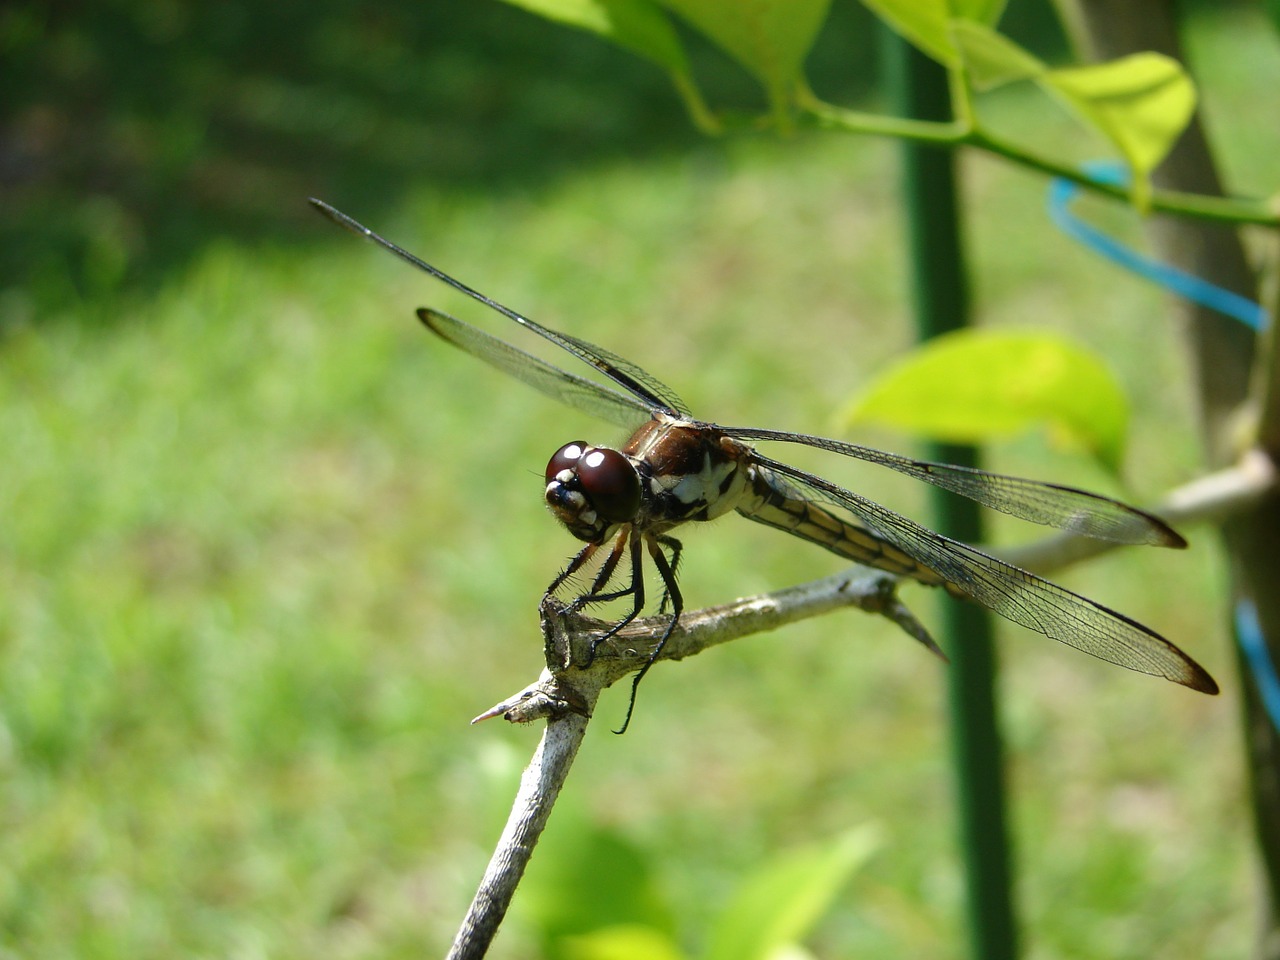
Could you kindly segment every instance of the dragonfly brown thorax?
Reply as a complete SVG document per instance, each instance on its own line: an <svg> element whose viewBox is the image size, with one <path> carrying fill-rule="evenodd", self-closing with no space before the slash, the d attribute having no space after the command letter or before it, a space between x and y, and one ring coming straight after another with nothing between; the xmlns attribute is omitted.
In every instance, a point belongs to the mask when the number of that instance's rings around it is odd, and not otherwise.
<svg viewBox="0 0 1280 960"><path fill-rule="evenodd" d="M620 451L575 441L561 447L547 463L545 499L553 514L580 540L599 544L615 536L621 524L634 524L645 533L657 534L685 522L712 520L734 509L751 484L745 461L749 448L701 425L656 418L640 426Z"/></svg>

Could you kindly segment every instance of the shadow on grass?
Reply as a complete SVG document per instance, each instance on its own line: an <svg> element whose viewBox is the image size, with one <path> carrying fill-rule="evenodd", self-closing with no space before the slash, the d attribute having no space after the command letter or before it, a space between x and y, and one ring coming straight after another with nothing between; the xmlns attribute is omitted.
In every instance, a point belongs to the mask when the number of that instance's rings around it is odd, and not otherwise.
<svg viewBox="0 0 1280 960"><path fill-rule="evenodd" d="M691 127L667 79L658 69L609 44L497 2L356 4L348 0L286 0L273 4L147 0L126 4L41 4L27 0L0 9L0 303L0 326L6 313L34 316L121 293L148 290L219 236L241 241L303 239L317 235L305 196L327 196L376 223L407 189L432 184L452 190L516 191L603 162L684 150L705 142ZM816 90L835 102L855 101L874 78L875 26L861 5L837 2L806 68ZM697 38L687 34L698 78L716 107L762 109L758 88L736 65Z"/></svg>
<svg viewBox="0 0 1280 960"><path fill-rule="evenodd" d="M133 4L13 5L0 14L0 80L6 91L0 127L0 290L20 291L34 311L152 285L218 235L243 240L314 237L316 222L303 200L311 193L340 200L374 222L406 189L427 184L474 190L515 190L604 161L683 149L700 142L663 73L615 47L498 3L404 3L365 7L343 0L197 3L181 0L147 0ZM715 51L697 46L696 70L718 101L754 108L757 94L745 75ZM863 56L825 70L846 94L867 74ZM832 27L847 33L848 10Z"/></svg>

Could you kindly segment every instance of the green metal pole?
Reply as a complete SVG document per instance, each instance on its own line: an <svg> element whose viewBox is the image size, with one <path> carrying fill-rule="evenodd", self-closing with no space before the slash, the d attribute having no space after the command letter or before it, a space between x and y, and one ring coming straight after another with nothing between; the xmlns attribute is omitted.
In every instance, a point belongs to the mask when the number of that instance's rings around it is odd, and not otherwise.
<svg viewBox="0 0 1280 960"><path fill-rule="evenodd" d="M1002 749L995 703L995 658L990 614L975 604L953 602L946 605L943 635L951 662L948 672L952 749L957 783L961 840L964 848L970 951L975 960L1012 960L1018 954L1012 900L1011 860L1006 827ZM953 154L907 142L903 146L904 193L907 201L914 313L921 341L968 324L968 298ZM950 120L950 108L946 72L896 35L885 31L885 73L899 113L919 119ZM935 491L934 510L938 532L962 541L979 542L982 538L981 518L976 504ZM977 465L977 453L970 447L937 443L927 454L930 458L962 465Z"/></svg>

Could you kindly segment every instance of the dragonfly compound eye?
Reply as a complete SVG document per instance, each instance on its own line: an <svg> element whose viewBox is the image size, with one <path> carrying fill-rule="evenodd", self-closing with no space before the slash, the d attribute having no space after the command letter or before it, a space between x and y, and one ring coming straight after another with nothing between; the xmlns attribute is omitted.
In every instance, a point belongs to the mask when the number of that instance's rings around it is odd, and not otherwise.
<svg viewBox="0 0 1280 960"><path fill-rule="evenodd" d="M567 470L571 473L575 473L580 466L579 461L588 449L588 444L584 441L574 441L564 445L550 458L545 471L545 482L550 483L556 479L558 475Z"/></svg>
<svg viewBox="0 0 1280 960"><path fill-rule="evenodd" d="M634 520L640 509L640 477L627 458L607 447L591 447L580 440L562 446L547 463L547 483L563 489L579 489L587 504L599 516L610 522L626 522Z"/></svg>
<svg viewBox="0 0 1280 960"><path fill-rule="evenodd" d="M640 508L642 495L639 477L633 465L618 451L606 448L589 448L578 458L576 472L583 491L599 515L609 521L624 522L634 520Z"/></svg>

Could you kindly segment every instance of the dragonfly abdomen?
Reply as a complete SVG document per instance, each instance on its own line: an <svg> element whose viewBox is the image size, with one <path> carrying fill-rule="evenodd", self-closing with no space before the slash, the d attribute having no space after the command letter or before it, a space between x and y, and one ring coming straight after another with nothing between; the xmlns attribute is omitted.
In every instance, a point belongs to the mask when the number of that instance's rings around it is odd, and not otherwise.
<svg viewBox="0 0 1280 960"><path fill-rule="evenodd" d="M933 570L921 564L865 526L841 517L812 501L795 497L752 470L752 488L736 508L740 514L756 522L779 529L824 548L848 560L933 586L947 586L946 581Z"/></svg>

